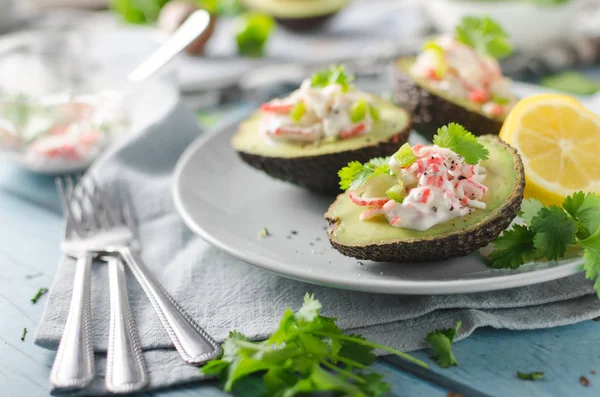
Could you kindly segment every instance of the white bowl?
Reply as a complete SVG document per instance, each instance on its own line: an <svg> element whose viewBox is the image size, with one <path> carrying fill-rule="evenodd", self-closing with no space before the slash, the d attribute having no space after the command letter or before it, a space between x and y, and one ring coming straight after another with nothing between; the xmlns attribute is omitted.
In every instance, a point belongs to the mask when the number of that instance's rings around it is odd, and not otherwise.
<svg viewBox="0 0 600 397"><path fill-rule="evenodd" d="M427 0L421 2L437 29L443 32L452 32L463 16L470 16L487 15L496 21L507 31L514 46L519 49L530 50L539 49L540 45L566 38L574 29L576 15L586 0L572 0L560 5L540 6L529 2L517 1L480 1L458 0Z"/></svg>

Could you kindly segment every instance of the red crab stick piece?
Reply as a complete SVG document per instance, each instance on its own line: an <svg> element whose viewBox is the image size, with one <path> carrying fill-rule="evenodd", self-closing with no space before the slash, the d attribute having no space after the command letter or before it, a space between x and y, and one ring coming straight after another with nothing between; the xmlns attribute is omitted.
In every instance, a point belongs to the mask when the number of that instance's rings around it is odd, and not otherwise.
<svg viewBox="0 0 600 397"><path fill-rule="evenodd" d="M384 206L390 199L388 197L382 198L363 198L361 197L353 191L348 194L352 202L360 206L371 206L376 208L380 208Z"/></svg>
<svg viewBox="0 0 600 397"><path fill-rule="evenodd" d="M278 137L285 137L290 139L301 140L313 141L318 138L317 131L313 129L299 128L295 128L287 126L283 127L280 127L271 132L271 135Z"/></svg>
<svg viewBox="0 0 600 397"><path fill-rule="evenodd" d="M289 114L294 106L294 104L285 104L269 103L265 103L260 106L260 110L264 112L276 113L283 114Z"/></svg>
<svg viewBox="0 0 600 397"><path fill-rule="evenodd" d="M340 134L341 138L344 139L356 136L365 131L366 127L365 123L361 123L354 126L350 129L345 131L341 131Z"/></svg>
<svg viewBox="0 0 600 397"><path fill-rule="evenodd" d="M385 214L385 211L380 208L372 208L366 211L365 211L359 216L359 220L365 220L370 219L379 215L381 215Z"/></svg>

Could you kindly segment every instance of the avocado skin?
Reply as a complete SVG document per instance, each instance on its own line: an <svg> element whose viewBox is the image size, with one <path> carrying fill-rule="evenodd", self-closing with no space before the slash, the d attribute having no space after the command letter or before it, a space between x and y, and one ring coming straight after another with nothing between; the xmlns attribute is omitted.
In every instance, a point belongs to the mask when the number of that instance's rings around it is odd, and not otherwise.
<svg viewBox="0 0 600 397"><path fill-rule="evenodd" d="M515 149L494 136L490 138L505 148L512 156L518 177L507 200L497 211L497 215L478 225L468 232L456 232L426 239L407 241L400 241L351 246L338 243L335 239L335 230L340 219L333 219L325 216L328 223L328 235L330 242L334 248L344 255L363 260L369 260L379 262L408 262L437 261L466 255L494 241L509 225L519 212L523 198L525 183L523 164L520 157ZM451 221L460 225L461 218L455 218Z"/></svg>
<svg viewBox="0 0 600 397"><path fill-rule="evenodd" d="M431 92L421 85L399 67L402 58L394 65L392 73L392 82L394 97L397 104L411 113L415 130L431 140L439 127L454 122L460 124L477 136L489 134L498 135L504 120L494 120L476 112L471 111L465 108Z"/></svg>
<svg viewBox="0 0 600 397"><path fill-rule="evenodd" d="M306 188L312 191L329 195L335 195L340 193L338 171L352 161L365 162L375 157L385 157L395 153L399 146L406 142L411 128L410 122L405 127L387 140L377 142L371 145L362 147L357 149L321 155L298 157L294 158L270 157L238 151L240 158L249 165L266 173L271 177L292 183Z"/></svg>
<svg viewBox="0 0 600 397"><path fill-rule="evenodd" d="M324 15L305 17L293 18L289 18L275 17L276 22L280 25L290 30L295 31L308 31L319 28L323 26L328 23L331 18L339 12L337 11Z"/></svg>

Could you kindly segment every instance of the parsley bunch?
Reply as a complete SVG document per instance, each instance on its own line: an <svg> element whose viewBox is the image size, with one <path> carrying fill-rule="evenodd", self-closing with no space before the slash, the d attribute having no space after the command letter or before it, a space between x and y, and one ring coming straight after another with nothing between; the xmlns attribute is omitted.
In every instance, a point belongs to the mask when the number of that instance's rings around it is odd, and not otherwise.
<svg viewBox="0 0 600 397"><path fill-rule="evenodd" d="M590 192L586 194L580 191L566 198L561 207L554 205L547 207L535 199L524 200L521 209L520 215L523 220L523 224L517 225L506 231L494 241L495 250L490 256L491 266L495 268L517 268L530 261L544 258L548 260L557 260L565 257L569 248L583 249L584 267L587 279L596 279L594 286L600 298L600 196Z"/></svg>
<svg viewBox="0 0 600 397"><path fill-rule="evenodd" d="M498 59L504 58L512 53L513 49L508 39L508 35L498 23L486 16L481 18L472 16L467 16L462 18L460 24L455 27L455 36L456 40L473 48L478 54Z"/></svg>
<svg viewBox="0 0 600 397"><path fill-rule="evenodd" d="M200 369L203 373L224 378L224 391L233 392L236 386L241 389L243 383L252 374L261 373L266 396L288 396L325 391L332 391L354 396L385 396L391 387L388 383L383 382L383 376L368 368L377 358L373 352L375 348L390 352L426 368L426 364L394 349L369 342L359 335L345 335L337 326L334 318L320 316L321 303L312 296L306 294L302 308L295 313L290 309L286 310L280 322L279 329L266 341L252 342L239 332L232 332L223 344L223 354L221 358L212 360Z"/></svg>

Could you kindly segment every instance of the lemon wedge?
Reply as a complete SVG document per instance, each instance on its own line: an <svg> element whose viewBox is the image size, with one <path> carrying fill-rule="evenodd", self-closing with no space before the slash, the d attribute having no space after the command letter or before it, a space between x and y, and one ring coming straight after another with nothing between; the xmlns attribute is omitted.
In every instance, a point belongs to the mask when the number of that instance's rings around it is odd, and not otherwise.
<svg viewBox="0 0 600 397"><path fill-rule="evenodd" d="M526 179L525 197L535 198L547 205L555 204L560 205L566 196L580 190L600 193L600 116L587 109L579 102L570 96L557 94L541 94L526 98L518 102L507 117L500 132L500 138L517 149L523 160Z"/></svg>

